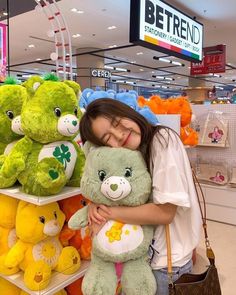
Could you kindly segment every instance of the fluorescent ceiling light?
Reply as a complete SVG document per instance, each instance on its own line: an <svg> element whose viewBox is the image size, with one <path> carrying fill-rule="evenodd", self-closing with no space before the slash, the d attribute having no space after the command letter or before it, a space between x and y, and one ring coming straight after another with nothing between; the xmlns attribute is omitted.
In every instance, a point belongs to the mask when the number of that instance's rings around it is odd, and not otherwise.
<svg viewBox="0 0 236 295"><path fill-rule="evenodd" d="M72 8L71 11L72 12L80 14L83 14L84 12L85 11L79 10L76 8Z"/></svg>
<svg viewBox="0 0 236 295"><path fill-rule="evenodd" d="M167 63L171 63L171 61L167 59L161 57L159 58L157 59L159 60Z"/></svg>
<svg viewBox="0 0 236 295"><path fill-rule="evenodd" d="M105 70L106 69L109 69L114 70L114 67L106 65L104 65Z"/></svg>
<svg viewBox="0 0 236 295"><path fill-rule="evenodd" d="M175 61L171 61L172 64L178 65L182 66L182 63Z"/></svg>
<svg viewBox="0 0 236 295"><path fill-rule="evenodd" d="M41 61L43 59L39 58L36 58L36 61Z"/></svg>
<svg viewBox="0 0 236 295"><path fill-rule="evenodd" d="M128 72L128 70L124 68L115 67L114 69L118 71L123 71Z"/></svg>
<svg viewBox="0 0 236 295"><path fill-rule="evenodd" d="M110 45L109 48L113 48L117 47L117 45Z"/></svg>
<svg viewBox="0 0 236 295"><path fill-rule="evenodd" d="M137 52L136 55L143 55L143 52Z"/></svg>
<svg viewBox="0 0 236 295"><path fill-rule="evenodd" d="M34 48L36 46L33 44L29 44L28 47L30 48Z"/></svg>
<svg viewBox="0 0 236 295"><path fill-rule="evenodd" d="M118 28L115 26L110 26L106 29L111 30Z"/></svg>
<svg viewBox="0 0 236 295"><path fill-rule="evenodd" d="M81 36L81 35L77 33L78 34L73 34L72 36L73 38L77 38Z"/></svg>

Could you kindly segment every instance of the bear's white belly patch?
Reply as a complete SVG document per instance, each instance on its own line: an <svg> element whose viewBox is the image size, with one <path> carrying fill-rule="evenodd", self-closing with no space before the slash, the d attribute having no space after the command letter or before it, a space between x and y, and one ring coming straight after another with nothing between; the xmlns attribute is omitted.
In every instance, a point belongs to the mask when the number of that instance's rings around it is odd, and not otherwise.
<svg viewBox="0 0 236 295"><path fill-rule="evenodd" d="M97 235L97 241L100 247L109 252L116 255L128 252L134 250L143 242L144 236L143 231L141 226L137 225L123 224L119 222L113 221L108 221L103 227Z"/></svg>
<svg viewBox="0 0 236 295"><path fill-rule="evenodd" d="M62 249L62 247L60 243L57 238L53 237L50 237L40 242L33 246L32 253L33 257L35 261L42 260L51 267L53 268L57 265L58 259L61 253Z"/></svg>
<svg viewBox="0 0 236 295"><path fill-rule="evenodd" d="M54 142L50 144L46 145L44 145L39 154L38 159L39 163L43 158L53 157L63 164L65 169L65 173L67 177L67 179L70 179L73 173L77 157L77 152L73 144L69 142L65 141L57 141L59 142Z"/></svg>

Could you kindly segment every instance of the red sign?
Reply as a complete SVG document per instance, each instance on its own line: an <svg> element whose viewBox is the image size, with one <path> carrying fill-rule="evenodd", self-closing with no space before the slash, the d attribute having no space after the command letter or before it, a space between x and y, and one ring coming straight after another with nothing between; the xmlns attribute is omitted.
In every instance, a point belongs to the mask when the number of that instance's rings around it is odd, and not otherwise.
<svg viewBox="0 0 236 295"><path fill-rule="evenodd" d="M190 73L191 75L195 75L215 73L220 73L225 72L226 56L226 45L218 45L214 46L203 48L203 52L204 56L201 63L191 63L191 69Z"/></svg>

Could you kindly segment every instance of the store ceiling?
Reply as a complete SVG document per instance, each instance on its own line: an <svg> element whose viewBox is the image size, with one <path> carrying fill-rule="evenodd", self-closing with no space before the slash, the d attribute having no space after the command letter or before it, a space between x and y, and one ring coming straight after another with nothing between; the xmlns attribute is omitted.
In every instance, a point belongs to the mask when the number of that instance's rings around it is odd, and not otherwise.
<svg viewBox="0 0 236 295"><path fill-rule="evenodd" d="M173 87L177 89L188 86L188 79L190 72L190 63L177 58L171 57L174 60L182 63L186 66L172 66L160 61L154 60L152 56L163 56L163 54L155 51L138 46L128 47L121 47L129 44L129 26L130 0L60 0L58 5L64 16L67 22L71 35L80 34L81 36L77 38L72 38L73 53L78 48L98 48L107 49L114 44L118 47L98 54L106 56L105 63L117 67L127 68L130 72L113 73L113 79L118 80L135 81L138 85L150 87L155 84L163 84L164 86ZM50 24L44 14L32 9L37 3L33 0L10 0L10 6L17 10L17 5L20 14L11 12L10 25L10 62L12 71L22 71L38 73L48 71L54 69L53 62L49 61L52 65L43 65L39 62L18 66L15 65L34 61L38 58L47 59L54 50L54 45L53 38L47 37L47 32L50 28ZM236 6L236 0L200 0L196 1L176 0L165 1L191 16L195 16L198 21L204 24L204 46L211 46L224 43L227 48L227 70L220 78L208 76L203 78L207 81L206 85L217 85L219 86L230 85L235 88L236 72L235 35L236 20L235 16ZM161 82L152 77L154 75L167 75L175 80L169 81ZM84 13L75 13L70 10L73 8L84 11ZM109 26L116 26L116 29L108 30ZM28 48L29 44L34 44L35 48ZM26 7L23 10L24 5L23 3L27 3ZM75 58L74 59L74 67L76 67ZM22 10L27 12L22 14Z"/></svg>

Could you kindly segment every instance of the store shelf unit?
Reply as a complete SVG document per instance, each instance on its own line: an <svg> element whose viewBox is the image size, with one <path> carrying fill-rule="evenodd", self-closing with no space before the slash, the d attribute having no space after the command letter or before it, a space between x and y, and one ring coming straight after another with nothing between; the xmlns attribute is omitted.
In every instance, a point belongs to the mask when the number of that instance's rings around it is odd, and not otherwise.
<svg viewBox="0 0 236 295"><path fill-rule="evenodd" d="M201 186L206 200L207 218L211 220L222 222L234 225L236 225L236 188L234 188L227 186L218 186L205 184L201 183Z"/></svg>
<svg viewBox="0 0 236 295"><path fill-rule="evenodd" d="M47 288L44 289L39 291L33 291L28 289L25 285L23 281L23 272L21 271L15 274L10 276L6 276L0 275L3 278L7 280L31 295L51 295L57 292L81 277L84 275L89 265L89 261L82 261L81 268L75 273L71 275L65 275L61 273L55 272L53 274L51 278L51 281Z"/></svg>
<svg viewBox="0 0 236 295"><path fill-rule="evenodd" d="M22 192L21 193L20 187L13 187L5 189L0 189L0 193L3 194L31 203L35 204L39 206L47 204L74 196L81 193L80 188L76 187L64 187L60 193L56 195L40 197L38 196L29 195Z"/></svg>

